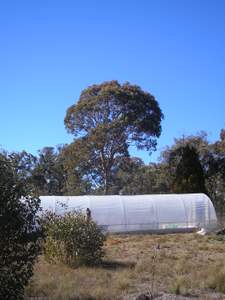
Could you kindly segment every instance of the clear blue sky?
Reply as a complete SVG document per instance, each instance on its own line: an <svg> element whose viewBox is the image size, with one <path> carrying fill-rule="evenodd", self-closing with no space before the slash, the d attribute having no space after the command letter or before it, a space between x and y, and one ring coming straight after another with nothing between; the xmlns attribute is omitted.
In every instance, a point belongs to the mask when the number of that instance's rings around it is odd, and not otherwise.
<svg viewBox="0 0 225 300"><path fill-rule="evenodd" d="M225 127L225 0L114 0L110 1L102 0L51 0L21 1L0 0L0 35L1 41L0 54L0 145L10 151L23 149L33 153L45 146L52 146L73 140L64 128L63 120L67 108L77 100L81 91L89 85L108 80L116 79L122 82L127 81L137 84L154 95L157 99L165 116L162 134L158 142L158 152L149 157L141 153L146 162L155 160L164 146L172 144L173 138L203 130L209 131L211 141L218 139L220 130Z"/></svg>

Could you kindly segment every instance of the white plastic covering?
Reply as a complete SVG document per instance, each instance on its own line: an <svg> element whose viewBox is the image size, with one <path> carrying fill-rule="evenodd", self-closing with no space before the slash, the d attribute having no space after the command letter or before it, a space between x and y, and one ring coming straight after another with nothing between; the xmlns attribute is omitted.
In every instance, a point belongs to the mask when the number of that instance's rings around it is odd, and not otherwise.
<svg viewBox="0 0 225 300"><path fill-rule="evenodd" d="M85 213L88 207L91 211L91 218L103 229L110 232L133 232L137 231L141 232L148 231L182 231L191 230L195 228L211 228L215 227L217 220L215 210L211 201L205 194L161 194L157 195L133 195L87 196L40 196L42 209L49 210L58 214L62 214L68 211L76 210Z"/></svg>

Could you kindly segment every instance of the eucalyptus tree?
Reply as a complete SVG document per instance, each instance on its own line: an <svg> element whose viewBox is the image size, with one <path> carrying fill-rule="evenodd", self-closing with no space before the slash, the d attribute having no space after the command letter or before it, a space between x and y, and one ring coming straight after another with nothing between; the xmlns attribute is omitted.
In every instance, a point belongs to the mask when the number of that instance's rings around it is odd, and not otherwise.
<svg viewBox="0 0 225 300"><path fill-rule="evenodd" d="M11 164L14 170L19 178L25 182L23 183L28 183L30 180L33 171L36 166L37 161L37 157L23 150L24 151L18 152L11 152L6 155L10 161Z"/></svg>
<svg viewBox="0 0 225 300"><path fill-rule="evenodd" d="M40 195L62 195L64 191L65 178L65 174L64 170L63 161L61 154L63 147L60 146L56 147L45 147L39 151L39 154L37 158L35 167L32 172L31 176L31 180L32 184L36 191Z"/></svg>
<svg viewBox="0 0 225 300"><path fill-rule="evenodd" d="M144 149L150 152L156 148L157 140L161 133L161 122L163 118L163 114L155 97L148 92L143 91L139 86L128 83L120 84L116 81L109 81L97 85L93 85L82 91L78 101L68 108L64 122L68 132L74 135L76 144L77 139L82 146L78 151L82 156L82 151L88 152L90 159L87 160L89 167L96 175L103 186L105 195L109 192L109 189L112 182L113 170L121 158L129 156L129 146L133 145L139 149Z"/></svg>

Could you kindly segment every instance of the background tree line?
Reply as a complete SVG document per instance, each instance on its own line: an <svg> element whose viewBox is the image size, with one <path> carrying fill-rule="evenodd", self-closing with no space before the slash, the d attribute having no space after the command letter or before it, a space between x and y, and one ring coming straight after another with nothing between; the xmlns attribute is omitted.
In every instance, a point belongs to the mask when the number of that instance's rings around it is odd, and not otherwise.
<svg viewBox="0 0 225 300"><path fill-rule="evenodd" d="M175 139L173 145L164 149L160 154L159 162L146 165L140 158L131 156L127 153L126 155L118 157L112 169L110 176L110 183L107 194L149 194L172 193L186 193L203 192L209 195L215 205L218 215L222 217L225 213L225 131L221 130L220 138L216 142L210 143L205 132L190 136ZM99 175L91 168L89 168L90 161L88 149L81 147L80 142L68 145L64 145L56 147L45 147L35 156L25 151L20 152L6 153L4 150L2 153L11 163L16 173L20 179L26 186L30 186L38 195L70 195L101 194L105 194L104 184Z"/></svg>

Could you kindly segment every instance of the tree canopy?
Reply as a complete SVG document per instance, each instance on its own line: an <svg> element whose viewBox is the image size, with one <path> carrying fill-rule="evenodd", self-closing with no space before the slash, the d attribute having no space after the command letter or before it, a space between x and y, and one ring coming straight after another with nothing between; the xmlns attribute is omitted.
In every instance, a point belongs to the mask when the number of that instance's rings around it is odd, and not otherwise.
<svg viewBox="0 0 225 300"><path fill-rule="evenodd" d="M128 149L130 145L134 145L139 149L144 149L148 151L154 150L157 144L156 139L161 135L161 122L163 115L156 99L149 93L144 91L138 86L127 83L121 85L116 81L110 81L97 85L93 85L83 90L77 103L68 108L65 119L65 125L68 131L74 135L76 139L84 140L83 147L80 151L84 151L87 146L90 156L95 159L91 161L97 165L98 175L103 181L105 193L108 193L109 187L112 180L112 170L119 158L129 156Z"/></svg>
<svg viewBox="0 0 225 300"><path fill-rule="evenodd" d="M175 170L174 175L174 179L172 183L172 191L176 193L206 193L205 180L203 169L201 165L197 151L195 148L189 145L185 145L187 146L182 146L178 148L170 153L169 163L174 166Z"/></svg>

